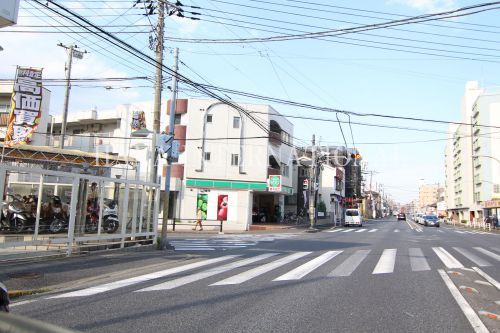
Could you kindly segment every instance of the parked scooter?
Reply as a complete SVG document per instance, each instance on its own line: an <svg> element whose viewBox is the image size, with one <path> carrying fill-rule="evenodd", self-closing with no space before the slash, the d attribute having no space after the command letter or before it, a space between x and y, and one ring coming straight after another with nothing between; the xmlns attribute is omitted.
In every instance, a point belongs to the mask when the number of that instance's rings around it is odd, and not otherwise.
<svg viewBox="0 0 500 333"><path fill-rule="evenodd" d="M115 233L119 226L119 222L117 214L117 209L118 209L116 201L111 199L104 199L102 226L103 230L108 233ZM98 228L99 216L99 205L93 200L87 200L87 215L85 225L85 231L89 233L93 233L97 232Z"/></svg>
<svg viewBox="0 0 500 333"><path fill-rule="evenodd" d="M6 217L3 223L3 228L16 233L20 233L27 229L34 229L36 220L36 212L37 198L33 195L26 197L22 197L19 195L7 195L12 198L12 201L7 204L7 208L5 213ZM40 229L44 229L42 223L40 223Z"/></svg>
<svg viewBox="0 0 500 333"><path fill-rule="evenodd" d="M49 226L48 228L51 233L57 233L67 229L69 223L69 219L67 213L67 208L62 202L59 196L52 196L51 200L48 205L44 205L44 219L46 219Z"/></svg>

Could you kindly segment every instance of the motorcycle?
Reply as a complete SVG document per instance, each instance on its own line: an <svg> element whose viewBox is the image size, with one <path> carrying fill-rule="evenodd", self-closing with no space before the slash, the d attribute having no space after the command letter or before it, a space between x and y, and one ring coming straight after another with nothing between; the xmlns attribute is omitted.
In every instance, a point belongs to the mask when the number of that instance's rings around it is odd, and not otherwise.
<svg viewBox="0 0 500 333"><path fill-rule="evenodd" d="M119 220L117 214L118 209L117 204L115 200L105 198L104 200L102 225L103 230L108 233L115 233L119 226ZM87 200L87 215L85 225L85 231L89 233L93 233L97 232L98 228L99 216L99 206L95 200Z"/></svg>
<svg viewBox="0 0 500 333"><path fill-rule="evenodd" d="M3 224L3 228L16 233L20 233L27 229L34 229L36 221L36 214L37 198L33 195L26 197L20 197L20 195L7 195L12 198L12 201L7 204L7 208L5 214L5 219ZM41 218L40 221L40 230L44 229L44 225Z"/></svg>
<svg viewBox="0 0 500 333"><path fill-rule="evenodd" d="M50 223L48 227L50 233L57 233L62 231L68 228L69 223L69 219L67 213L67 208L62 202L59 196L52 196L51 200L49 204L44 205L44 213L45 217Z"/></svg>

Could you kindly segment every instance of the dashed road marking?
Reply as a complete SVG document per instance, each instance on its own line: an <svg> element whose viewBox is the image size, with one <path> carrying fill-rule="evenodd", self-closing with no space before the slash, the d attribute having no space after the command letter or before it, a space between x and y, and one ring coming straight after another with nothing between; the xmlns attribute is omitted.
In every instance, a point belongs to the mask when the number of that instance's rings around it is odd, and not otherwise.
<svg viewBox="0 0 500 333"><path fill-rule="evenodd" d="M312 260L306 263L283 275L282 275L272 281L296 280L300 279L333 258L344 251L341 250L339 251L330 251L326 252Z"/></svg>
<svg viewBox="0 0 500 333"><path fill-rule="evenodd" d="M336 268L332 272L327 275L330 277L339 277L350 276L352 273L361 263L367 256L370 252L370 250L357 250Z"/></svg>
<svg viewBox="0 0 500 333"><path fill-rule="evenodd" d="M467 250L459 247L453 247L453 249L461 254L476 264L481 267L490 266L492 265L487 261L479 257Z"/></svg>
<svg viewBox="0 0 500 333"><path fill-rule="evenodd" d="M432 249L441 260L446 267L451 268L460 268L465 267L447 251L444 248L440 247L433 247Z"/></svg>
<svg viewBox="0 0 500 333"><path fill-rule="evenodd" d="M394 270L395 261L397 250L398 249L385 249L382 254L379 260L372 273L373 274L381 274L392 273Z"/></svg>

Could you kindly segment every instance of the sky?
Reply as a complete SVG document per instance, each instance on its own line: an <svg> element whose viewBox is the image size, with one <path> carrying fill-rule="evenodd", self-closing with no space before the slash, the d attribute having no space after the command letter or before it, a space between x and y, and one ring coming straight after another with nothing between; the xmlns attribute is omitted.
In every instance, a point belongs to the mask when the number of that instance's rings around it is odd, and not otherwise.
<svg viewBox="0 0 500 333"><path fill-rule="evenodd" d="M488 91L500 91L500 27L497 10L439 21L362 32L335 37L252 43L192 43L188 39L247 39L345 28L455 9L481 3L476 1L450 0L370 0L358 1L336 0L183 0L186 18L171 16L166 19L165 64L172 67L172 48L179 47L180 73L195 81L245 92L347 111L450 121L460 121L460 101L467 81L476 80ZM351 115L351 132L346 115L339 113L345 142L334 113L329 113L266 102L229 94L234 101L270 104L282 114L324 119L320 121L294 119L294 143L299 146L309 144L313 133L321 144L354 146L361 152L367 171L373 171L372 185L383 184L386 192L395 200L405 203L417 197L419 179L431 183L444 182L444 153L447 124ZM17 27L0 28L0 79L12 79L17 65L44 68L44 78L64 79L65 50L56 44L75 45L88 52L83 60L74 60L72 78L154 77L154 68L78 27L32 1L22 1ZM119 37L149 55L154 55L149 46L151 24L156 24L156 16L146 17L140 5L133 7L133 0L110 0L106 1L58 1L63 5ZM75 84L71 92L70 113L95 107L99 110L110 109L121 104L153 100L153 83L149 80L133 80L122 82L99 82ZM52 91L51 113L60 114L63 106L64 88L58 83L46 81L46 87ZM203 96L181 83L179 98ZM168 99L170 92L165 88L163 98ZM382 127L377 126L405 127L413 130ZM186 17L198 17L196 21Z"/></svg>

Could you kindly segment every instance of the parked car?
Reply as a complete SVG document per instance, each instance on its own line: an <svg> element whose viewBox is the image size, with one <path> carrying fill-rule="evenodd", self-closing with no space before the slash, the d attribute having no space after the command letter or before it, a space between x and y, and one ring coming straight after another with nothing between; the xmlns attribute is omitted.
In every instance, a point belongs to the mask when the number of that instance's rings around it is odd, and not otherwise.
<svg viewBox="0 0 500 333"><path fill-rule="evenodd" d="M362 218L359 210L357 209L347 209L345 212L345 220L344 224L345 226L354 225L361 227L362 227Z"/></svg>
<svg viewBox="0 0 500 333"><path fill-rule="evenodd" d="M398 220L402 220L406 221L406 214L404 213L399 213L397 216L397 220L400 221Z"/></svg>
<svg viewBox="0 0 500 333"><path fill-rule="evenodd" d="M425 215L422 217L423 223L426 226L432 226L439 227L440 225L438 218L434 215Z"/></svg>
<svg viewBox="0 0 500 333"><path fill-rule="evenodd" d="M423 224L422 218L423 214L422 213L418 213L415 215L414 222L421 224Z"/></svg>

